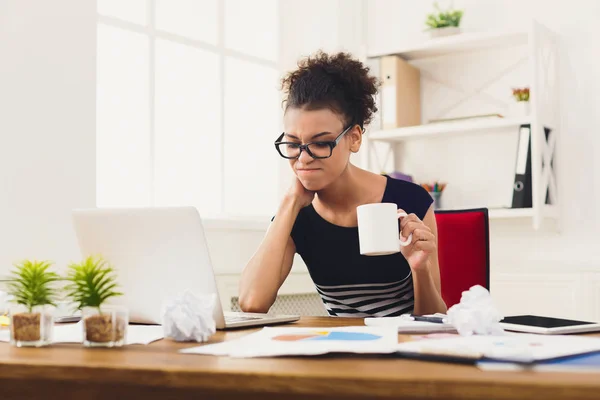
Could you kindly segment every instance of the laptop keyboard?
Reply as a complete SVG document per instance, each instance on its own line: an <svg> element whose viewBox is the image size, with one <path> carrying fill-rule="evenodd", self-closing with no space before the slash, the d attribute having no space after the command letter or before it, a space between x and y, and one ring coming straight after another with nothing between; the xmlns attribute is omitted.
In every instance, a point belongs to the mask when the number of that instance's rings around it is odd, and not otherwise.
<svg viewBox="0 0 600 400"><path fill-rule="evenodd" d="M232 315L233 316L225 316L225 322L228 323L242 322L244 321L259 320L263 318L261 317L241 316L236 316Z"/></svg>

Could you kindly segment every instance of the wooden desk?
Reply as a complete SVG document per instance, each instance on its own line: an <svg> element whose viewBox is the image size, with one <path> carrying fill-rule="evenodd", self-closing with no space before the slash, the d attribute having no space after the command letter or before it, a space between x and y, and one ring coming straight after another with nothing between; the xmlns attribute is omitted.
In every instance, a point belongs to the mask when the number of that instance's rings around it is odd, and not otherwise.
<svg viewBox="0 0 600 400"><path fill-rule="evenodd" d="M600 395L600 379L597 374L513 372L483 372L472 366L415 361L373 356L353 356L339 355L310 358L233 359L222 357L178 354L177 350L197 344L181 344L163 340L147 346L129 346L122 349L85 349L77 345L60 345L39 349L18 349L4 343L0 344L0 398L5 399L180 399L186 398L267 399L360 399L388 398L421 399L598 399ZM353 319L320 317L301 319L295 326L329 326L362 325L362 319ZM213 343L233 338L249 332L245 331L218 332L212 339Z"/></svg>

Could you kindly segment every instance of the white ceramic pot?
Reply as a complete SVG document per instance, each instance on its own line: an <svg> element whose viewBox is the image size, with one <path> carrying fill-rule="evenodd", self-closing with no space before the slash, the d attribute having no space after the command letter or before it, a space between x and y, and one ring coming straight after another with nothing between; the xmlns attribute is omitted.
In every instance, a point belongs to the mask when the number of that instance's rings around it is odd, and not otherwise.
<svg viewBox="0 0 600 400"><path fill-rule="evenodd" d="M512 110L511 114L515 116L516 117L521 117L530 115L530 102L528 101L518 101L512 104Z"/></svg>
<svg viewBox="0 0 600 400"><path fill-rule="evenodd" d="M441 28L431 29L428 31L431 38L443 37L447 36L454 35L461 33L461 31L460 27L456 27L452 26L451 27L447 27Z"/></svg>

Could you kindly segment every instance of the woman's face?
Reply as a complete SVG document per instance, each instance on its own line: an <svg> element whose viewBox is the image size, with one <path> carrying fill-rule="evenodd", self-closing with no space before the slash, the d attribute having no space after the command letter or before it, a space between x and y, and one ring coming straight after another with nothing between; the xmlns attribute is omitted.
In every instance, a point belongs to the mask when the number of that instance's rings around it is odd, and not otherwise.
<svg viewBox="0 0 600 400"><path fill-rule="evenodd" d="M353 126L343 135L329 158L319 159L312 158L305 150L301 151L299 158L288 160L296 176L307 190L317 191L326 187L338 178L344 171L348 164L351 153L358 151L361 141L361 132L359 126ZM333 141L349 126L344 126L344 122L340 116L328 109L310 110L305 110L298 108L291 108L286 111L284 118L284 130L285 134L282 141L304 144L314 142Z"/></svg>

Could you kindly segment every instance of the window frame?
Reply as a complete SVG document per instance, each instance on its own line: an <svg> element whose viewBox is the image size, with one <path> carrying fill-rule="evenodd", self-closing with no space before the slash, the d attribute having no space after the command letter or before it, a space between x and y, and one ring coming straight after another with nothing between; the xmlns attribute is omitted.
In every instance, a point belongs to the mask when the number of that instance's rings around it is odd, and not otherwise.
<svg viewBox="0 0 600 400"><path fill-rule="evenodd" d="M96 10L97 26L104 25L130 32L141 34L147 37L149 41L148 58L149 73L148 92L149 127L148 138L150 142L150 169L149 173L150 191L149 195L151 207L156 205L155 156L155 118L156 114L155 103L156 60L155 56L156 40L163 40L217 54L219 61L219 73L221 78L219 83L220 113L220 176L221 182L220 205L220 215L226 215L225 152L226 137L225 132L225 116L226 112L225 105L226 76L225 65L227 59L237 59L272 69L278 72L280 71L279 58L279 48L276 61L250 55L236 50L227 48L225 44L225 0L217 0L218 11L217 34L217 44L215 45L156 28L156 0L147 0L146 17L146 24L142 25L115 17L101 14ZM275 2L278 9L276 13L279 17L280 7L279 2ZM278 22L277 30L281 29Z"/></svg>

